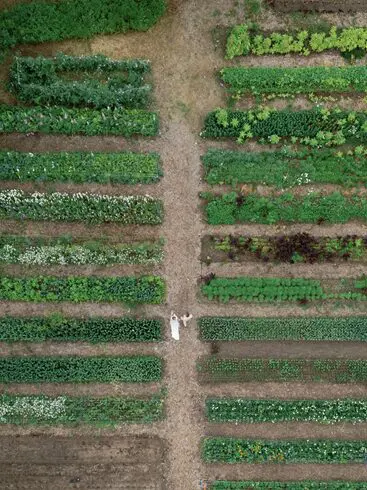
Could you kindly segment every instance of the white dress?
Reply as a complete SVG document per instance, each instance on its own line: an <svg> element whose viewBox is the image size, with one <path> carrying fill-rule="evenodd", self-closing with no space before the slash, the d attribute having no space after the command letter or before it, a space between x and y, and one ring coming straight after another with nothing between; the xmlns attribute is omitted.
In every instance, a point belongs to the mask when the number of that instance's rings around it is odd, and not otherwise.
<svg viewBox="0 0 367 490"><path fill-rule="evenodd" d="M171 316L170 322L171 330L171 335L174 340L179 340L179 321L177 317L175 316Z"/></svg>

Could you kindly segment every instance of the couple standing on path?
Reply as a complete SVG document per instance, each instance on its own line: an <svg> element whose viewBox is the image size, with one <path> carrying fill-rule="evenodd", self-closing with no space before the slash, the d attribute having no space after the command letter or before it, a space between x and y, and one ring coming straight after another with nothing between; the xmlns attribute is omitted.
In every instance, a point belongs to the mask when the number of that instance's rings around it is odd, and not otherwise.
<svg viewBox="0 0 367 490"><path fill-rule="evenodd" d="M174 340L179 340L180 321L180 319L185 327L186 327L188 322L193 318L192 314L188 313L179 318L178 317L172 310L171 312L170 319L171 335Z"/></svg>

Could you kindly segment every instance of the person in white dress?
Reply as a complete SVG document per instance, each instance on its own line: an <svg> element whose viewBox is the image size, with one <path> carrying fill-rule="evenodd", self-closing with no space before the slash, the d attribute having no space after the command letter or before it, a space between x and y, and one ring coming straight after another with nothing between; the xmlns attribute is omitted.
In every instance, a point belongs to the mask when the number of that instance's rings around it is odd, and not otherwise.
<svg viewBox="0 0 367 490"><path fill-rule="evenodd" d="M170 319L171 335L174 340L179 340L179 329L180 327L179 320L176 314L172 311L171 312Z"/></svg>

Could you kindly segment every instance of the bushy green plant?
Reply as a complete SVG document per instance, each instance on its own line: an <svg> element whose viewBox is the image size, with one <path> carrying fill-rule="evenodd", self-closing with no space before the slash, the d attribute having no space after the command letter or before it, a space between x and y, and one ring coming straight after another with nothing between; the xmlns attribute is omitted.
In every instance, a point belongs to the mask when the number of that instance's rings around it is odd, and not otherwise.
<svg viewBox="0 0 367 490"><path fill-rule="evenodd" d="M269 481L215 481L211 483L211 489L214 490L365 490L365 482L335 481L337 480L329 481L322 481L304 480L302 481L287 482Z"/></svg>

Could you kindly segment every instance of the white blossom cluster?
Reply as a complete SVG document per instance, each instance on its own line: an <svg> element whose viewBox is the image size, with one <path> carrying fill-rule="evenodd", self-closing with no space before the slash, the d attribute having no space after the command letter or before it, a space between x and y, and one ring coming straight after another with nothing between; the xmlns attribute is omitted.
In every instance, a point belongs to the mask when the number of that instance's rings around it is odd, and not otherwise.
<svg viewBox="0 0 367 490"><path fill-rule="evenodd" d="M66 408L65 406L66 398L62 396L51 399L51 398L48 399L44 397L25 397L16 398L13 403L11 403L4 401L0 401L0 423L11 423L15 419L30 419L51 420L59 418L61 416L66 414Z"/></svg>

